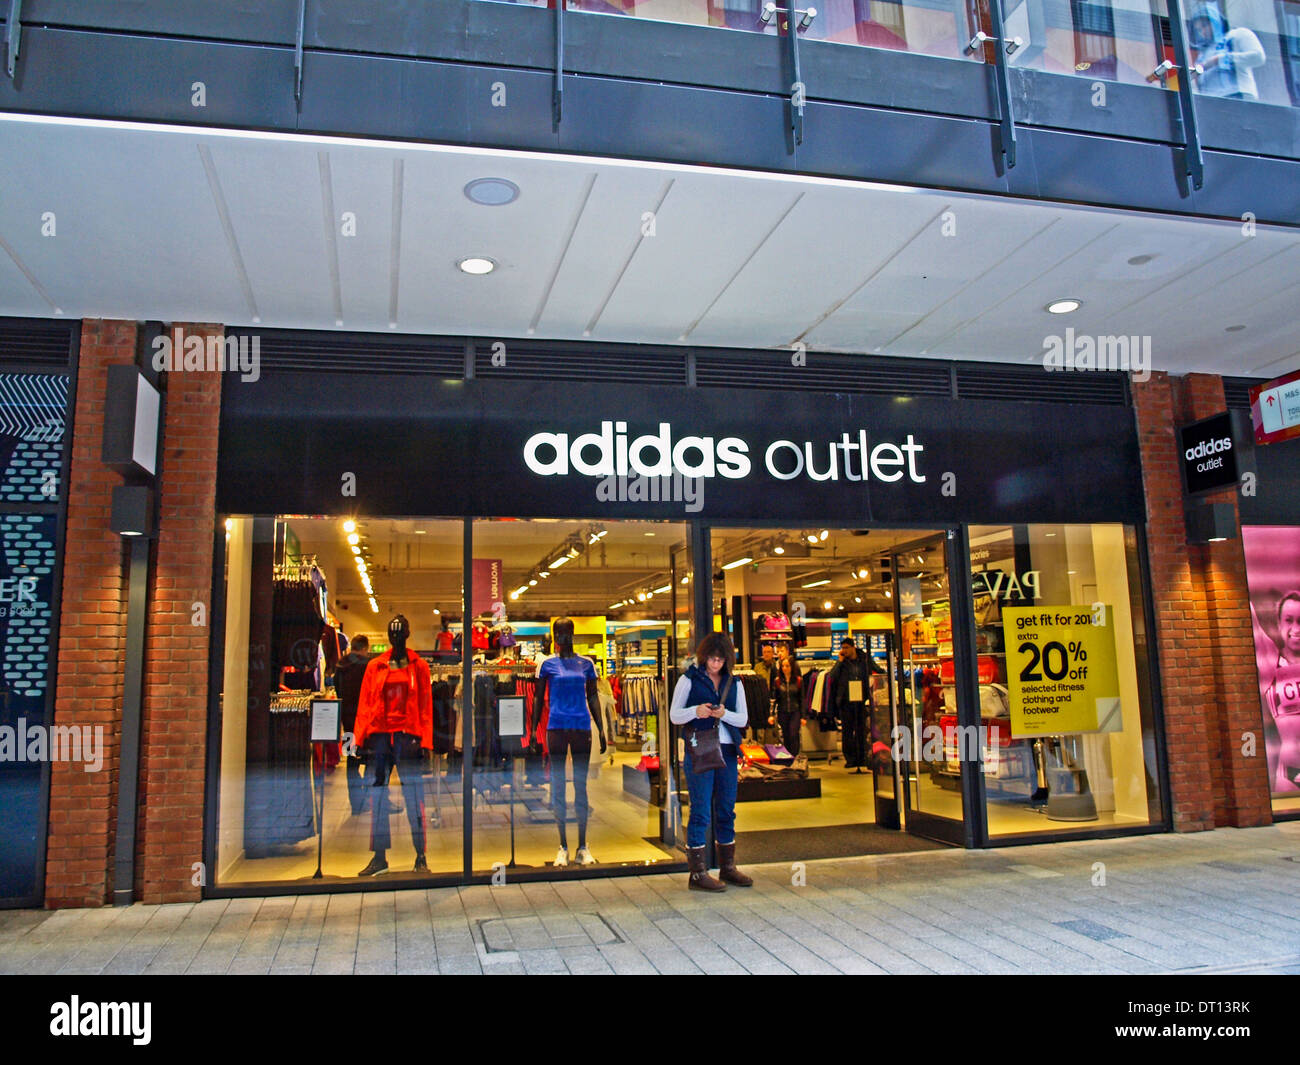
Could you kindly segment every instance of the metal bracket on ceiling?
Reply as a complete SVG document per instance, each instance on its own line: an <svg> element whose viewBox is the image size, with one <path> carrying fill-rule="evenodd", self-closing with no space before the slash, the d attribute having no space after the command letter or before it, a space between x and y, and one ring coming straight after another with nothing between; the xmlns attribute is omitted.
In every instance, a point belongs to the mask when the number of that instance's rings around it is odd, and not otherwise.
<svg viewBox="0 0 1300 1065"><path fill-rule="evenodd" d="M1202 65L1191 63L1181 0L1168 0L1168 14L1176 67L1180 74L1178 81L1179 110L1182 138L1184 142L1184 174L1192 190L1201 190L1203 183L1204 163L1191 80L1203 73Z"/></svg>
<svg viewBox="0 0 1300 1065"><path fill-rule="evenodd" d="M554 27L554 52L555 62L553 79L552 110L553 129L558 129L562 118L563 18L567 0L552 0L555 8Z"/></svg>
<svg viewBox="0 0 1300 1065"><path fill-rule="evenodd" d="M301 105L303 74L306 0L299 0L298 19L294 58L295 76L294 96L296 104Z"/></svg>
<svg viewBox="0 0 1300 1065"><path fill-rule="evenodd" d="M792 80L789 99L789 150L792 155L796 147L803 142L803 119L806 102L806 87L802 81L798 48L798 37L799 31L808 29L817 15L816 7L802 9L791 7L780 7L772 0L767 0L762 7L759 19L760 25L768 25L778 13L786 17L778 22L778 33L784 28ZM793 22L798 15L798 23Z"/></svg>
<svg viewBox="0 0 1300 1065"><path fill-rule="evenodd" d="M12 81L15 77L16 67L20 48L21 36L21 0L10 0L9 11L6 23L5 43L6 49L6 74Z"/></svg>

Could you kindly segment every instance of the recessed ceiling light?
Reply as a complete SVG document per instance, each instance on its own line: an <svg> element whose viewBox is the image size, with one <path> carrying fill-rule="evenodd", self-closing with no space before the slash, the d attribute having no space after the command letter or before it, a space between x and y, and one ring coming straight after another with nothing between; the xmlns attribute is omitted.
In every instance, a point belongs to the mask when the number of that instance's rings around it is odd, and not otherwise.
<svg viewBox="0 0 1300 1065"><path fill-rule="evenodd" d="M1148 253L1143 253L1129 258L1127 261L1129 265L1136 266L1144 265L1154 259L1156 255Z"/></svg>
<svg viewBox="0 0 1300 1065"><path fill-rule="evenodd" d="M485 275L493 271L496 265L493 260L482 257L469 257L458 261L458 268L469 275Z"/></svg>
<svg viewBox="0 0 1300 1065"><path fill-rule="evenodd" d="M464 193L473 202L481 205L498 206L511 203L519 197L520 191L518 186L509 180L498 178L479 178L471 181L464 186Z"/></svg>
<svg viewBox="0 0 1300 1065"><path fill-rule="evenodd" d="M1076 311L1081 305L1080 300L1069 298L1054 301L1046 306L1046 310L1050 313L1055 314L1064 314Z"/></svg>

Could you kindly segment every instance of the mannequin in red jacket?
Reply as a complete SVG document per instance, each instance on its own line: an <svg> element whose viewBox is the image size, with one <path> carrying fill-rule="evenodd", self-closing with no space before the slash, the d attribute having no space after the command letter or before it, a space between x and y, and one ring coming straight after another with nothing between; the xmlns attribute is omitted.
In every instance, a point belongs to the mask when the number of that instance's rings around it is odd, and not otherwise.
<svg viewBox="0 0 1300 1065"><path fill-rule="evenodd" d="M433 726L431 678L428 664L406 646L410 631L409 621L400 613L389 623L388 634L392 649L371 660L362 679L354 735L354 746L366 751L371 772L370 784L373 789L371 838L372 860L358 875L371 877L388 869L386 853L392 842L389 821L388 781L394 767L398 770L416 856L413 871L427 873L425 815L421 769L424 759L423 751L433 750Z"/></svg>

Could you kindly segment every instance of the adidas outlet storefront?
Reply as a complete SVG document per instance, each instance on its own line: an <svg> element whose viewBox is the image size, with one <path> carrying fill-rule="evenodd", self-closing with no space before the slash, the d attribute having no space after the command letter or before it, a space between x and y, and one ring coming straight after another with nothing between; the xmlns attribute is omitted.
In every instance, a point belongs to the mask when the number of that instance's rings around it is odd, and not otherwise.
<svg viewBox="0 0 1300 1065"><path fill-rule="evenodd" d="M749 715L737 818L742 860L786 860L1168 829L1169 823L1141 536L1144 504L1136 426L1123 376L1051 374L1003 366L810 354L798 369L783 354L508 342L504 366L488 340L362 338L262 332L257 380L227 374L221 403L205 849L209 894L361 889L379 879L431 883L601 875L682 868L686 795L679 737L667 714L673 684L701 636L721 627L734 637ZM574 620L574 648L596 675L600 718L586 731L548 729L545 661L558 617ZM418 657L395 704L369 661L404 649ZM410 736L405 745L353 742L372 734Z"/></svg>

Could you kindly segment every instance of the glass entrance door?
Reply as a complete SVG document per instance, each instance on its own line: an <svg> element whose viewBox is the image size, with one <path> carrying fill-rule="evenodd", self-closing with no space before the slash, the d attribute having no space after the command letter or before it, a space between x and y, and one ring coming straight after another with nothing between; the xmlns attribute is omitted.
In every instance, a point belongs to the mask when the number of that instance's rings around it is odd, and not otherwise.
<svg viewBox="0 0 1300 1065"><path fill-rule="evenodd" d="M897 648L897 657L891 656L891 682L897 726L892 745L903 802L904 826L913 834L958 844L963 841L965 816L962 782L968 763L978 760L978 751L969 749L978 732L962 728L959 719L946 536L940 534L897 547L891 555Z"/></svg>

